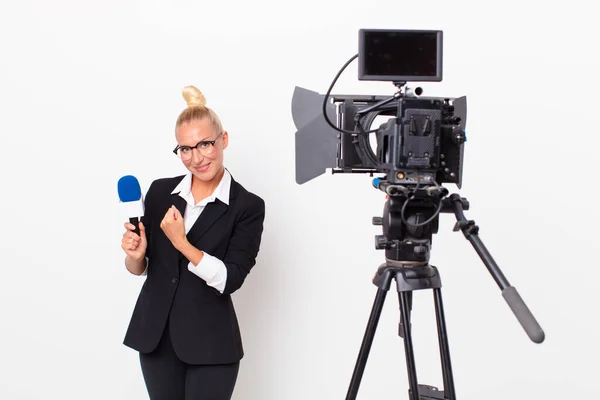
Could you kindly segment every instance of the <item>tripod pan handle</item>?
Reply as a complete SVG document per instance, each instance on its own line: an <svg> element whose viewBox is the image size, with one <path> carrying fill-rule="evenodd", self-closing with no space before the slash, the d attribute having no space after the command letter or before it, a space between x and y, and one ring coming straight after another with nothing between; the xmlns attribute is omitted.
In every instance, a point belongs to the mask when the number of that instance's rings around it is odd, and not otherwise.
<svg viewBox="0 0 600 400"><path fill-rule="evenodd" d="M502 291L502 295L531 340L536 343L541 343L545 340L545 335L542 329L526 305L517 291L512 285Z"/></svg>

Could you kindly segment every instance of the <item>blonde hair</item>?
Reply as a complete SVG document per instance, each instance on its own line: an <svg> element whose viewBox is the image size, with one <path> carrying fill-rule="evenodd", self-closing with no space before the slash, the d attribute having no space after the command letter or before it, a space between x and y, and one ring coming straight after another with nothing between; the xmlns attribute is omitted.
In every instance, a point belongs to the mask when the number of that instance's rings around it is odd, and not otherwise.
<svg viewBox="0 0 600 400"><path fill-rule="evenodd" d="M206 106L206 99L200 90L193 86L187 86L183 88L183 96L188 106L185 110L182 111L177 120L176 125L176 129L180 127L182 124L197 120L201 120L208 118L211 125L217 134L223 131L222 123L216 113L211 109Z"/></svg>

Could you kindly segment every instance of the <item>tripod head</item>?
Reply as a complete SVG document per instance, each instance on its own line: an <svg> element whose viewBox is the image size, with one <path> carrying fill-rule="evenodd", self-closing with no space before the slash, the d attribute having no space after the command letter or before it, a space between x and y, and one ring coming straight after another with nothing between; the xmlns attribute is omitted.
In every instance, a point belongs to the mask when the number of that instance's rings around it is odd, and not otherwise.
<svg viewBox="0 0 600 400"><path fill-rule="evenodd" d="M430 184L428 178L416 185L411 186L392 184L385 179L377 178L372 182L374 186L388 194L383 211L383 217L373 217L373 224L382 226L383 234L375 237L375 249L385 250L386 263L391 266L420 265L424 266L428 264L429 260L433 234L438 233L439 219L439 213L453 213L452 200L447 198L448 190L434 182ZM463 209L469 209L469 204L466 199L459 198Z"/></svg>

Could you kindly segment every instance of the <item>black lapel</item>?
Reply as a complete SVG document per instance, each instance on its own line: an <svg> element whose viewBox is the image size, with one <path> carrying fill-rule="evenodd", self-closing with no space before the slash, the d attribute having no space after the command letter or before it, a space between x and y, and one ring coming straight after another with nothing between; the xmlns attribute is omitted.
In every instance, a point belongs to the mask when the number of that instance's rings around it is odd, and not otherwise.
<svg viewBox="0 0 600 400"><path fill-rule="evenodd" d="M238 184L230 173L231 178L229 198L229 206L217 198L214 202L212 202L207 204L195 223L187 234L188 239L192 244L197 242L208 230L212 226L217 222L219 218L225 214L229 208L231 208L235 201L238 191Z"/></svg>
<svg viewBox="0 0 600 400"><path fill-rule="evenodd" d="M231 180L229 206L217 198L214 202L208 203L187 235L188 241L193 244L197 242L209 229L212 226L219 220L235 202L239 189L239 183L238 185L231 175ZM173 203L180 211L183 216L186 206L186 201L178 194L174 194ZM184 256L181 253L177 252L180 259Z"/></svg>
<svg viewBox="0 0 600 400"><path fill-rule="evenodd" d="M188 233L187 236L190 243L197 243L198 241L207 231L228 209L227 205L218 199L213 202L208 203Z"/></svg>
<svg viewBox="0 0 600 400"><path fill-rule="evenodd" d="M175 206L180 212L183 217L186 207L186 201L178 194L180 193L171 194L171 204ZM170 254L168 254L168 258L174 261L173 265L179 265L179 260L183 255L173 246L169 246L169 250ZM162 221L162 216L161 219Z"/></svg>
<svg viewBox="0 0 600 400"><path fill-rule="evenodd" d="M170 195L172 196L172 205L176 205L175 206L180 212L183 217L185 212L187 202L178 193Z"/></svg>
<svg viewBox="0 0 600 400"><path fill-rule="evenodd" d="M239 183L238 185L231 175L231 180L229 198L229 206L217 198L214 202L212 202L207 204L205 209L203 210L198 219L187 234L188 240L192 243L198 243L198 241L227 211L230 208L234 205L239 189Z"/></svg>

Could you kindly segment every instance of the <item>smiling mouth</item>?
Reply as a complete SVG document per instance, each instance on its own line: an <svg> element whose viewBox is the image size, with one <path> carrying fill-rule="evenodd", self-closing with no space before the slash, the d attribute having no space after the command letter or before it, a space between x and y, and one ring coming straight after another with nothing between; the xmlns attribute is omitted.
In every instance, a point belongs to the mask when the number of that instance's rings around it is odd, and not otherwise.
<svg viewBox="0 0 600 400"><path fill-rule="evenodd" d="M194 168L198 171L203 172L207 170L210 164L209 162L208 164L205 164Z"/></svg>

